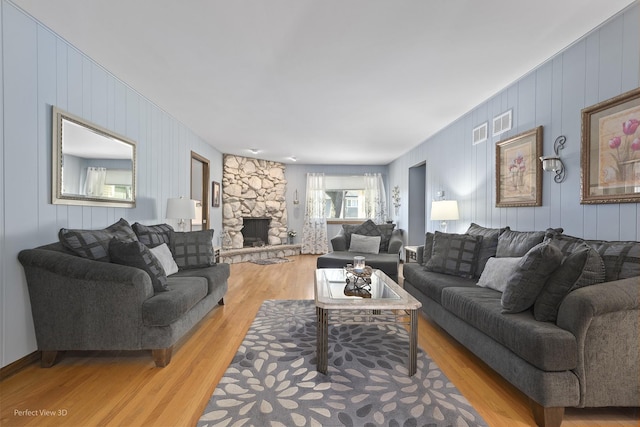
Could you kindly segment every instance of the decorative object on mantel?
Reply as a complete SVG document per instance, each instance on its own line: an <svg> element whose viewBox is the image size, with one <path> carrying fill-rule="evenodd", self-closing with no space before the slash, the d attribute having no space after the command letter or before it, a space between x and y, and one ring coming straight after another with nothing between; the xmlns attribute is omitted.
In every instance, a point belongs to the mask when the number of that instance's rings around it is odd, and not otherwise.
<svg viewBox="0 0 640 427"><path fill-rule="evenodd" d="M447 233L447 221L452 220L459 220L459 210L457 201L453 200L444 200L444 190L437 193L441 198L441 200L436 200L432 201L430 220L440 221L440 228L443 233Z"/></svg>
<svg viewBox="0 0 640 427"><path fill-rule="evenodd" d="M401 202L400 189L398 185L397 185L393 188L392 192L392 196L394 208L395 215L398 216L399 214L399 209L401 206Z"/></svg>
<svg viewBox="0 0 640 427"><path fill-rule="evenodd" d="M179 198L172 198L167 200L167 204L166 217L169 219L178 219L178 227L181 232L185 231L186 220L196 219L196 208L195 201L190 199L186 199L182 196Z"/></svg>
<svg viewBox="0 0 640 427"><path fill-rule="evenodd" d="M559 136L554 143L554 150L555 156L545 156L539 157L542 163L542 167L544 171L550 171L555 172L554 182L558 183L563 182L566 177L566 172L564 164L559 156L559 150L564 149L564 145L566 141L566 136Z"/></svg>
<svg viewBox="0 0 640 427"><path fill-rule="evenodd" d="M537 159L541 156L542 146L542 126L530 130L496 143L496 207L509 207L542 206L542 176L540 168L536 167Z"/></svg>
<svg viewBox="0 0 640 427"><path fill-rule="evenodd" d="M625 93L582 110L581 178L581 204L616 203L640 203L640 87Z"/></svg>

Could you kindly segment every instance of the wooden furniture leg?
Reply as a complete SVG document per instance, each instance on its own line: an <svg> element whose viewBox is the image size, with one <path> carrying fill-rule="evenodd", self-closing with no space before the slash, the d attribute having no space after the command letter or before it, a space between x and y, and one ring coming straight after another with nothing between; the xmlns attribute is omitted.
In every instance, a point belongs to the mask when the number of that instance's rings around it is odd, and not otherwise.
<svg viewBox="0 0 640 427"><path fill-rule="evenodd" d="M173 347L172 346L167 348L161 349L152 349L152 356L155 363L156 367L165 367L170 363L172 355L172 351Z"/></svg>
<svg viewBox="0 0 640 427"><path fill-rule="evenodd" d="M222 298L218 301L218 305L224 305L224 298Z"/></svg>
<svg viewBox="0 0 640 427"><path fill-rule="evenodd" d="M41 367L44 368L49 368L53 366L55 364L58 351L42 351L41 354Z"/></svg>
<svg viewBox="0 0 640 427"><path fill-rule="evenodd" d="M540 427L559 427L561 426L565 408L563 407L544 407L536 402L530 399L530 405L536 424Z"/></svg>

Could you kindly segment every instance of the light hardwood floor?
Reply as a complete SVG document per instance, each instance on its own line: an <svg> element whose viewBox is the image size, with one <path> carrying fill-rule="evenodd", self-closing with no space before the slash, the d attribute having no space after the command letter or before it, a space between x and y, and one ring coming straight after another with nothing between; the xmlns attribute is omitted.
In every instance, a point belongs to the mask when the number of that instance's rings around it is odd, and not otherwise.
<svg viewBox="0 0 640 427"><path fill-rule="evenodd" d="M155 368L149 352L123 352L67 353L53 368L43 369L34 363L0 382L0 426L193 426L201 414L213 390L229 364L262 302L268 299L313 299L313 274L316 256L304 255L290 258L294 261L277 265L261 266L250 263L232 264L228 292L225 298L226 305L215 308L193 331L176 345L171 363L166 368ZM534 426L526 397L503 380L424 316L419 317L419 344L431 357L491 426ZM563 426L639 426L637 410L622 408L593 410L567 409Z"/></svg>

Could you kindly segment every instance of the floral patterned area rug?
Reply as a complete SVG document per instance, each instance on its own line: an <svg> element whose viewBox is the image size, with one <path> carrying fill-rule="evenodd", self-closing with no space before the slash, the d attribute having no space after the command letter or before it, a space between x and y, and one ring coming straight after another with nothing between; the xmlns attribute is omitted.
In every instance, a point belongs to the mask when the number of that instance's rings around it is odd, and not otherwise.
<svg viewBox="0 0 640 427"><path fill-rule="evenodd" d="M419 348L417 374L407 377L408 335L403 327L391 325L336 325L329 328L329 367L327 376L316 371L316 326L314 301L305 300L279 301L271 300L264 302L237 353L213 394L197 424L198 427L224 426L487 426L482 418L426 354Z"/></svg>

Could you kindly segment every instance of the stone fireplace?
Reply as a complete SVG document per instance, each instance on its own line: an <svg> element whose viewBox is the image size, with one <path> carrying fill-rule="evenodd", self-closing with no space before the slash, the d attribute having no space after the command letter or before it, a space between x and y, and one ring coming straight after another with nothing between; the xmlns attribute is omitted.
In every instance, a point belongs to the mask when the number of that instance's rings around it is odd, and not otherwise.
<svg viewBox="0 0 640 427"><path fill-rule="evenodd" d="M260 247L266 245L268 242L269 231L271 218L267 217L256 218L250 217L243 217L243 227L242 231L243 239L243 247Z"/></svg>
<svg viewBox="0 0 640 427"><path fill-rule="evenodd" d="M223 160L222 196L223 212L223 231L229 235L232 249L239 249L245 247L253 247L257 237L269 246L286 244L288 239L287 232L287 210L285 197L286 181L284 174L285 167L283 163L231 155L226 154ZM247 219L257 219L267 223L267 233L259 236L251 236L247 239L246 232L253 232L254 225L246 223Z"/></svg>

